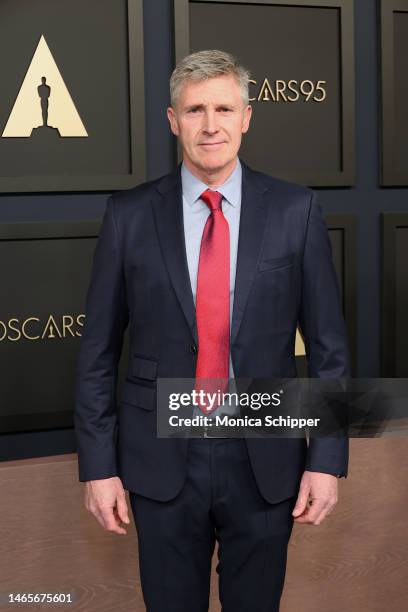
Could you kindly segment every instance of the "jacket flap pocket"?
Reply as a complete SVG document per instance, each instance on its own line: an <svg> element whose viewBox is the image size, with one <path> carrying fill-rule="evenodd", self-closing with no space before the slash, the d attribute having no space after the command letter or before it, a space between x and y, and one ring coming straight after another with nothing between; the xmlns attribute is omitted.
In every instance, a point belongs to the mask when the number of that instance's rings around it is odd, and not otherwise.
<svg viewBox="0 0 408 612"><path fill-rule="evenodd" d="M156 387L146 387L126 380L123 384L120 395L120 402L125 402L146 410L152 410L155 408L156 400Z"/></svg>
<svg viewBox="0 0 408 612"><path fill-rule="evenodd" d="M131 375L136 377L141 378L148 380L155 380L157 377L157 369L158 365L157 361L149 359L144 358L134 355L132 359Z"/></svg>
<svg viewBox="0 0 408 612"><path fill-rule="evenodd" d="M267 270L271 270L289 267L293 264L293 255L283 257L268 259L260 261L258 264L258 270L262 271Z"/></svg>

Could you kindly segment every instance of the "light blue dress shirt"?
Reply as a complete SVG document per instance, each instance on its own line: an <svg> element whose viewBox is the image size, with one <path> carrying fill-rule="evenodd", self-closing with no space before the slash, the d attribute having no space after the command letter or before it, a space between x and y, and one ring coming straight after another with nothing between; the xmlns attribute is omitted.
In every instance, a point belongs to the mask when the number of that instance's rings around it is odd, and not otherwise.
<svg viewBox="0 0 408 612"><path fill-rule="evenodd" d="M201 193L210 187L192 174L183 163L181 167L182 192L183 196L183 216L187 261L193 297L196 305L196 294L198 267L201 240L205 224L211 212L208 207L200 197ZM236 165L230 176L222 185L218 186L216 190L222 194L222 211L229 225L230 243L230 327L231 329L237 258L242 189L242 167L238 158ZM221 406L210 413L210 417L223 413L232 413L236 410L231 405L231 410L225 406ZM234 379L234 375L230 351L229 360L229 377Z"/></svg>

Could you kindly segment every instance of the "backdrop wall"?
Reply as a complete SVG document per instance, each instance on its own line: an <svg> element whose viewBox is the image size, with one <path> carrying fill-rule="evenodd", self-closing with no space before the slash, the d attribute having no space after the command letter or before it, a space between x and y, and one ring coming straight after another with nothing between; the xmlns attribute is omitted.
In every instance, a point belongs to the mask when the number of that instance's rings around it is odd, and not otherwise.
<svg viewBox="0 0 408 612"><path fill-rule="evenodd" d="M385 211L408 212L407 188L380 188L379 146L380 92L380 37L377 2L370 0L358 0L355 4L356 104L356 143L357 175L355 187L319 189L324 213L352 213L358 217L357 271L358 285L358 316L357 320L358 366L357 374L361 377L380 377L381 299L381 236L380 213ZM165 111L169 101L168 81L173 65L173 11L172 0L144 0L145 93L147 164L147 180L154 179L172 170L177 162L176 146L168 127ZM0 195L0 223L49 220L68 221L102 217L109 193L48 194L12 195ZM0 460L73 452L76 446L72 428L32 433L8 434L0 437Z"/></svg>

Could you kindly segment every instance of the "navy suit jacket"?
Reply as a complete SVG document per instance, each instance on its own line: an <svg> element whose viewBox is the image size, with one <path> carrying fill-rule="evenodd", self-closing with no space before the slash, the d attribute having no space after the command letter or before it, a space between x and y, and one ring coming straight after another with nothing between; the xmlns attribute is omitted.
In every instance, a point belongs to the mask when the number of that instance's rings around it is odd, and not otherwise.
<svg viewBox="0 0 408 612"><path fill-rule="evenodd" d="M86 318L78 357L76 398L74 414L78 448L79 479L83 481L119 476L125 488L156 500L168 500L178 494L185 480L188 438L156 438L156 386L158 377L194 378L198 343L194 304L188 271L183 228L181 178L179 165L176 171L159 179L115 194L109 198L95 252L86 303ZM235 290L231 330L231 355L236 378L288 378L296 376L294 348L298 323L304 336L310 377L348 377L349 361L345 328L327 228L313 190L251 170L243 161L242 200ZM339 438L311 438L308 446L306 438L247 438L246 443L256 482L263 497L272 503L297 494L304 469L347 476L348 438ZM129 361L118 404L116 400L117 368L121 352L124 332L129 324Z"/></svg>

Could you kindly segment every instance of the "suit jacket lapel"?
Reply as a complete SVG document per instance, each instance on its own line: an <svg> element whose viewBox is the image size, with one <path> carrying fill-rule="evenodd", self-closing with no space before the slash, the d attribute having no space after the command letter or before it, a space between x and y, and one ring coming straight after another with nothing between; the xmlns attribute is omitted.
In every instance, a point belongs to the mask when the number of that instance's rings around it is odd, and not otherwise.
<svg viewBox="0 0 408 612"><path fill-rule="evenodd" d="M183 221L182 194L180 170L181 164L177 170L163 179L156 187L158 191L153 201L153 207L157 230L165 264L168 270L170 278L179 302L187 321L194 340L198 343L194 301L191 286L187 261Z"/></svg>
<svg viewBox="0 0 408 612"><path fill-rule="evenodd" d="M240 224L239 233L236 276L231 331L231 346L236 339L243 316L248 297L255 273L260 250L266 225L267 213L263 195L267 188L259 179L257 174L241 161L243 171L242 178L242 190Z"/></svg>
<svg viewBox="0 0 408 612"><path fill-rule="evenodd" d="M184 233L180 165L175 172L163 178L156 187L158 192L153 200L153 207L160 244L172 284L192 334L194 341L198 344L195 308L188 268ZM242 178L242 189L241 210L234 298L231 331L231 344L236 340L254 276L267 219L267 212L263 196L267 188L253 171L241 161L243 171Z"/></svg>

